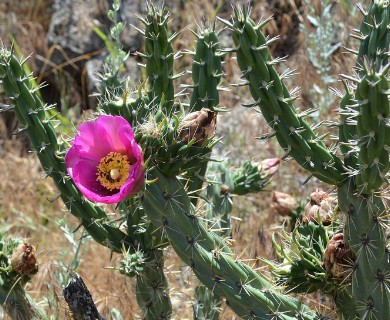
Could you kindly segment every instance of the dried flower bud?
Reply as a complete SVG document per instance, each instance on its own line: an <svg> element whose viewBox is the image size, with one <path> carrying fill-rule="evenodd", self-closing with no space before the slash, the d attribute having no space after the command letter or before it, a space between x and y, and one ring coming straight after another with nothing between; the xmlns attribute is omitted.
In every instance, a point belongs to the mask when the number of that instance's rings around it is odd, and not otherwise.
<svg viewBox="0 0 390 320"><path fill-rule="evenodd" d="M223 195L227 195L230 191L230 187L227 185L226 184L222 184L220 188L220 194Z"/></svg>
<svg viewBox="0 0 390 320"><path fill-rule="evenodd" d="M27 275L31 273L36 273L38 270L38 266L35 254L35 247L30 244L26 243L22 243L15 249L11 257L11 265L14 270L19 274L23 276Z"/></svg>
<svg viewBox="0 0 390 320"><path fill-rule="evenodd" d="M353 262L357 259L354 253L344 241L344 236L341 232L333 236L330 240L325 251L324 256L324 266L328 273L334 278L343 279L351 273L347 271L352 268Z"/></svg>
<svg viewBox="0 0 390 320"><path fill-rule="evenodd" d="M195 144L199 146L208 138L215 134L216 117L216 113L206 108L204 108L199 111L193 112L185 116L180 125L179 132L179 137L183 142L188 143L195 137L196 142Z"/></svg>
<svg viewBox="0 0 390 320"><path fill-rule="evenodd" d="M284 193L276 191L273 191L272 198L272 202L271 206L279 215L284 216L291 216L292 212L299 207L297 202L291 195Z"/></svg>
<svg viewBox="0 0 390 320"><path fill-rule="evenodd" d="M328 225L331 223L332 219L334 204L334 198L330 197L329 194L319 189L316 190L316 191L310 194L310 201L305 207L303 217L303 222L308 223L309 221L318 223L318 216L320 216L321 221L323 225Z"/></svg>
<svg viewBox="0 0 390 320"><path fill-rule="evenodd" d="M258 170L268 177L272 177L275 174L279 167L281 161L280 158L269 158L271 159L266 159L261 162L258 167Z"/></svg>

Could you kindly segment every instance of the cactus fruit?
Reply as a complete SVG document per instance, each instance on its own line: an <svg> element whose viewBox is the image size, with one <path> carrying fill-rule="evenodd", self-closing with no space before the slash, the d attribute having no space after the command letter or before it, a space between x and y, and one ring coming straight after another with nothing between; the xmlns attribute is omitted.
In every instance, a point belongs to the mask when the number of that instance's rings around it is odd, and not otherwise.
<svg viewBox="0 0 390 320"><path fill-rule="evenodd" d="M0 305L9 316L13 319L27 320L32 319L46 319L42 310L32 302L31 298L24 289L24 285L31 279L38 270L37 259L35 253L35 249L32 245L18 239L7 240L0 230Z"/></svg>

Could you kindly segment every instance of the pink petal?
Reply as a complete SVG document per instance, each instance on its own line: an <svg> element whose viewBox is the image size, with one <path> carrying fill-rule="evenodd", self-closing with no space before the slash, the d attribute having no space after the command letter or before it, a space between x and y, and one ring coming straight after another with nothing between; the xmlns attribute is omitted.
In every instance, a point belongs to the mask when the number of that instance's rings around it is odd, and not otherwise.
<svg viewBox="0 0 390 320"><path fill-rule="evenodd" d="M103 127L99 126L94 122L86 122L81 124L78 130L80 132L76 135L73 146L79 146L80 157L91 159L98 161L109 153L113 149L111 144L111 140Z"/></svg>
<svg viewBox="0 0 390 320"><path fill-rule="evenodd" d="M97 119L96 123L100 128L106 132L107 139L109 140L111 151L122 152L120 153L125 153L126 149L126 142L134 140L134 133L129 123L123 118L119 116L102 115ZM123 139L123 135L126 135L126 139Z"/></svg>

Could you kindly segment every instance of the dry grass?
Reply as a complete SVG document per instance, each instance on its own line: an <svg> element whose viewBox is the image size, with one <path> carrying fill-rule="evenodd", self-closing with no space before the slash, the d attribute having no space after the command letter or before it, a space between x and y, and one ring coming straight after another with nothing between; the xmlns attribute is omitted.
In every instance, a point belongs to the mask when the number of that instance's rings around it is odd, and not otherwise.
<svg viewBox="0 0 390 320"><path fill-rule="evenodd" d="M7 226L9 235L26 238L37 247L40 271L27 288L37 302L47 295L52 295L51 304L47 309L50 314L58 314L59 320L68 318L60 284L54 275L61 262L66 265L73 259L72 248L55 221L64 218L73 229L77 228L77 221L65 211L50 180L42 178L42 172L35 155L24 155L22 143L18 140L5 138L5 127L0 130L2 137L0 145L0 164L3 169L0 173L0 223ZM236 165L247 158L261 159L283 155L275 141L266 142L253 140L269 130L261 116L240 107L241 103L250 100L247 92L241 89L222 94L221 103L233 111L228 114L221 115L217 133L225 139L216 154L229 156ZM90 290L101 313L109 319L109 309L114 307L120 310L125 319L137 319L138 308L133 292L134 280L123 277L119 273L104 267L115 265L116 255L112 257L107 249L92 242L85 242L82 248L81 265L77 270ZM280 225L280 218L270 210L271 195L267 191L259 194L237 199L233 227L234 248L241 258L256 267L261 267L258 257L272 258L271 235L275 226ZM253 15L266 17L274 13L277 17L267 28L267 33L274 35L281 33L285 46L292 41L290 36L294 35L294 52L283 68L296 68L303 71L294 78L294 86L302 86L302 98L297 103L297 108L304 109L313 106L309 93L310 83L321 83L320 77L308 61L304 39L297 32L295 19L305 20L305 12L297 10L301 1L281 0L270 2L274 5L264 3L254 6ZM4 30L12 29L24 53L45 51L44 37L50 14L44 5L45 1L19 1L21 7L14 7L14 1L8 2L0 0L0 20L7 21L7 25L0 26L0 36L4 37ZM172 251L168 250L166 263L176 318L192 319L191 301L193 288L198 282ZM302 184L307 176L294 162L284 162L269 188L291 193L299 197L305 197L320 184L312 179L304 188ZM197 29L194 20L201 21L203 17L215 16L215 8L224 1L187 1L183 12L174 14L175 29ZM332 58L332 74L350 71L353 61L338 51ZM237 65L227 57L225 68L227 82L236 83L241 79ZM176 49L191 48L193 38L188 30L176 40ZM357 25L345 11L338 9L336 18L348 25ZM234 314L225 307L222 319L235 319ZM186 57L178 64L179 68L190 68L190 60ZM286 46L272 48L276 52L286 50ZM230 12L221 12L223 18L229 18ZM14 15L6 15L1 13L14 11ZM321 305L313 295L313 300L317 306Z"/></svg>

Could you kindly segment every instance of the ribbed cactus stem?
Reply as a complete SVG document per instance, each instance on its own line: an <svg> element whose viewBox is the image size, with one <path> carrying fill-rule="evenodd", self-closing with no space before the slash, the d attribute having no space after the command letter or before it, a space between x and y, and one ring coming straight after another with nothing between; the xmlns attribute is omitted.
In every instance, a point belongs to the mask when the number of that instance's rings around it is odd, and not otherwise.
<svg viewBox="0 0 390 320"><path fill-rule="evenodd" d="M195 34L197 37L197 44L192 66L193 91L191 95L190 104L190 111L197 111L203 108L207 108L213 111L218 111L219 103L219 96L218 87L221 80L222 72L221 54L218 50L219 40L218 42L217 34L214 29L215 25L213 29L206 28Z"/></svg>
<svg viewBox="0 0 390 320"><path fill-rule="evenodd" d="M137 274L136 295L137 301L142 311L143 320L155 320L170 319L172 315L172 307L169 295L168 283L164 273L164 262L163 251L159 250L148 250L143 273Z"/></svg>
<svg viewBox="0 0 390 320"><path fill-rule="evenodd" d="M212 29L205 28L196 33L197 41L195 53L192 66L192 71L193 89L190 100L190 111L199 111L204 108L213 111L219 111L219 95L218 88L222 74L222 69L221 56L218 50L218 40L214 25ZM195 300L193 304L194 314L194 319L218 319L219 317L221 302L221 298L203 285L200 285L195 288L194 296ZM205 175L207 170L212 171L211 167L215 164L211 163L208 169L208 162L204 162L197 168L189 172L188 191L199 193L205 180ZM230 219L226 214L224 218L218 214L214 216L212 207L217 204L212 201L207 206L205 218L209 220L211 224L217 220L221 223L225 223L224 230L229 230L230 225L226 219ZM194 197L191 201L196 207L199 197ZM220 227L214 225L215 229Z"/></svg>
<svg viewBox="0 0 390 320"><path fill-rule="evenodd" d="M164 273L164 258L162 248L168 245L168 241L162 232L162 228L156 228L149 220L146 216L144 210L133 197L120 203L119 208L122 214L127 215L127 225L128 241L134 248L136 254L131 255L130 259L124 260L125 264L120 269L121 272L131 276L136 276L136 295L137 301L141 309L143 319L149 320L162 319L171 319L172 307L169 295L169 291L168 282ZM128 272L123 272L126 268Z"/></svg>
<svg viewBox="0 0 390 320"><path fill-rule="evenodd" d="M362 8L364 19L360 29L360 35L361 43L357 60L357 78L350 78L356 85L355 93L350 102L349 109L354 115L350 119L355 120L355 132L352 137L348 137L350 146L356 146L353 150L356 161L350 163L352 175L345 184L339 187L338 196L340 209L346 214L346 221L344 235L346 241L357 256L352 277L352 283L351 294L355 301L357 309L362 319L387 319L390 312L390 292L389 288L390 262L390 250L386 236L389 225L388 206L382 196L383 185L387 182L390 165L389 161L390 143L390 130L389 123L390 117L388 63L388 49L390 45L390 33L389 29L390 13L390 6L388 1L373 1L366 13ZM346 121L340 129L346 129Z"/></svg>
<svg viewBox="0 0 390 320"><path fill-rule="evenodd" d="M297 299L291 298L277 291L265 277L257 273L244 263L237 261L226 243L216 234L206 229L203 223L197 216L188 196L178 179L164 177L156 168L148 175L158 180L147 186L142 202L145 211L154 225L163 227L173 247L181 259L190 266L200 281L216 294L226 299L227 303L237 314L245 319L252 319L256 317L271 318L276 315L281 319L319 319L317 313L311 310Z"/></svg>
<svg viewBox="0 0 390 320"><path fill-rule="evenodd" d="M304 119L305 114L298 114L293 105L294 95L290 93L273 66L278 60L273 61L267 46L274 41L266 39L260 29L263 24L256 24L249 18L249 13L246 9L242 10L236 7L233 23L224 21L232 30L232 35L236 48L237 62L250 89L254 102L251 106L259 106L264 117L271 127L281 147L303 167L319 179L330 184L337 184L344 180L344 169L342 163L338 157L326 147L310 126Z"/></svg>
<svg viewBox="0 0 390 320"><path fill-rule="evenodd" d="M194 33L197 38L196 48L192 65L192 76L193 86L189 86L193 88L190 100L190 108L190 112L199 111L205 108L214 112L219 111L219 84L221 80L222 72L222 62L221 55L218 49L219 44L215 28L215 24L212 28L202 28L198 33ZM199 167L193 170L188 173L189 181L188 188L189 192L195 192L199 193L204 182L207 169L208 162L203 162ZM198 198L192 198L192 203L196 206Z"/></svg>
<svg viewBox="0 0 390 320"><path fill-rule="evenodd" d="M195 289L194 295L193 310L193 320L218 320L220 315L221 309L222 299L214 294L213 291L202 285L198 285Z"/></svg>
<svg viewBox="0 0 390 320"><path fill-rule="evenodd" d="M164 101L164 112L170 115L173 109L174 97L173 74L173 67L174 55L171 43L177 35L169 37L167 27L169 18L169 14L163 6L160 9L151 3L147 1L147 13L145 17L139 17L139 20L146 26L143 34L145 38L145 50L144 55L146 59L146 69L149 82L149 99L157 104L162 100Z"/></svg>
<svg viewBox="0 0 390 320"><path fill-rule="evenodd" d="M86 200L70 179L66 175L66 170L63 156L64 146L58 143L54 128L46 113L46 107L40 99L33 88L29 77L25 73L21 62L10 52L1 48L0 57L0 77L6 94L14 103L14 110L18 120L23 127L28 136L46 174L52 178L61 195L62 200L70 212L79 219L81 223L93 238L97 242L106 246L117 252L121 252L122 248L122 243L126 243L126 234L117 228L110 225L107 221L107 216L103 209Z"/></svg>
<svg viewBox="0 0 390 320"><path fill-rule="evenodd" d="M348 85L345 81L343 82L345 89L346 93L342 96L341 92L335 91L337 95L341 98L340 102L339 111L340 120L339 133L339 137L340 149L344 157L344 163L346 167L351 168L356 168L357 164L357 156L354 143L350 143L356 139L356 127L353 122L353 118L356 117L357 113L351 106L354 104L353 97L354 99L354 93L352 89Z"/></svg>
<svg viewBox="0 0 390 320"><path fill-rule="evenodd" d="M357 123L356 127L357 133L357 141L360 148L358 154L356 184L360 193L368 195L380 189L380 188L386 180L386 175L390 167L389 157L390 145L390 128L388 124L390 114L389 99L390 87L387 75L390 65L380 69L378 72L366 65L367 69L357 85L354 102L357 113Z"/></svg>
<svg viewBox="0 0 390 320"><path fill-rule="evenodd" d="M369 196L359 195L351 182L339 187L339 204L340 208L347 216L344 234L347 242L355 253L357 257L352 275L352 294L356 302L357 308L362 318L366 316L386 320L390 311L390 294L389 290L390 258L390 251L386 244L386 228L388 225L388 214L384 200L374 194Z"/></svg>
<svg viewBox="0 0 390 320"><path fill-rule="evenodd" d="M357 62L358 65L364 65L364 59L368 59L369 61L373 61L377 71L382 67L387 64L388 60L389 38L389 31L390 15L389 0L373 0L366 13L360 5L359 8L364 17L360 27L359 33L355 35L361 42L358 53Z"/></svg>
<svg viewBox="0 0 390 320"><path fill-rule="evenodd" d="M222 237L230 237L231 230L230 215L233 208L232 203L232 196L230 191L233 187L227 162L210 162L209 164L206 178L207 184L205 192L205 200L206 198L204 218L208 226ZM214 294L214 292L203 285L200 285L195 288L194 300L194 319L202 320L203 319L213 319L218 320L221 308L222 300L220 296Z"/></svg>
<svg viewBox="0 0 390 320"><path fill-rule="evenodd" d="M128 227L130 232L126 234L117 227L111 224L105 212L99 207L86 200L75 186L72 180L65 176L66 169L62 154L63 146L58 144L54 129L50 121L46 119L45 110L43 104L31 88L30 78L25 75L21 65L10 52L2 51L0 58L0 73L7 95L15 101L14 111L27 133L47 175L52 177L57 189L61 192L61 197L70 212L78 218L94 240L116 252L137 252L140 246L146 251L148 257L154 254L152 248L164 245L165 239L158 232L153 234L154 228L146 219L144 213L133 206L128 206L125 202L121 208L125 207L128 218ZM150 314L155 309L163 309L165 313L169 314L171 309L168 294L163 301L155 301L149 307ZM143 222L148 233L134 233L132 227L136 224ZM165 279L163 272L160 277ZM167 285L166 279L163 284ZM163 260L158 263L163 264ZM168 291L167 287L163 290ZM162 307L159 302L163 303Z"/></svg>
<svg viewBox="0 0 390 320"><path fill-rule="evenodd" d="M389 31L388 33L389 15L389 8L385 6L385 2L381 1L374 1L366 13L360 5L358 8L364 16L360 29L355 29L351 36L356 38L361 41L357 57L355 70L362 78L358 79L356 96L361 102L368 98L368 87L375 83L375 73L381 71L386 65L388 61ZM357 102L354 96L354 88L350 86L344 80L345 93L340 102L339 115L340 113L340 123L339 136L340 148L344 156L344 165L350 168L358 168L357 159L356 140L358 139L357 127L354 123L357 117L360 120L362 115L361 110L362 104ZM364 117L364 124L366 128L369 120L375 122L380 121L380 118L373 118L381 114L377 114L370 117ZM364 76L368 70L371 76ZM361 133L362 124L359 125Z"/></svg>

